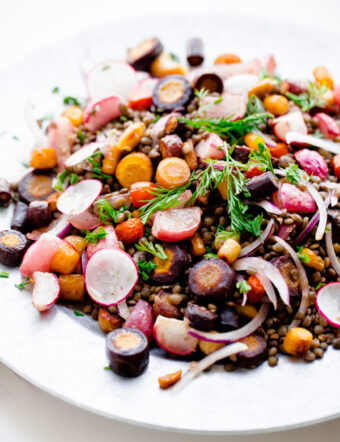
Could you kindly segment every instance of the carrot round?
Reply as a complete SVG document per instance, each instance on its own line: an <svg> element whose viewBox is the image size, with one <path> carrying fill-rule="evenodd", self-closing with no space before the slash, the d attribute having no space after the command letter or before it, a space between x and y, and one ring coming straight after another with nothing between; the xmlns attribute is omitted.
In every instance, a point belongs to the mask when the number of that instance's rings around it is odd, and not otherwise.
<svg viewBox="0 0 340 442"><path fill-rule="evenodd" d="M129 154L122 159L118 164L116 171L116 177L122 187L130 188L132 184L137 182L144 181L151 181L153 174L153 168L152 163L148 156L142 153L138 152Z"/></svg>
<svg viewBox="0 0 340 442"><path fill-rule="evenodd" d="M248 284L250 285L251 289L247 294L248 299L251 303L255 303L260 301L265 293L265 289L260 281L255 275L251 275L248 279Z"/></svg>
<svg viewBox="0 0 340 442"><path fill-rule="evenodd" d="M189 181L191 173L188 165L185 160L177 157L170 157L162 160L159 164L156 173L156 179L159 184L163 187L169 189L174 187L178 187L184 185Z"/></svg>
<svg viewBox="0 0 340 442"><path fill-rule="evenodd" d="M230 54L226 53L228 54L223 54L217 57L215 60L214 64L227 64L240 63L242 60L237 55L233 54Z"/></svg>
<svg viewBox="0 0 340 442"><path fill-rule="evenodd" d="M121 157L121 150L115 145L109 145L102 164L102 172L109 175L114 175L118 163Z"/></svg>
<svg viewBox="0 0 340 442"><path fill-rule="evenodd" d="M52 260L51 265L51 271L64 274L69 274L73 272L80 259L80 255L77 252L74 247L65 241L64 241L62 245L58 248Z"/></svg>
<svg viewBox="0 0 340 442"><path fill-rule="evenodd" d="M57 164L57 157L56 152L54 148L47 147L43 147L41 148L36 148L32 150L30 161L30 166L36 169L49 169L54 168Z"/></svg>
<svg viewBox="0 0 340 442"><path fill-rule="evenodd" d="M135 208L139 208L146 204L150 201L155 198L155 195L151 193L156 187L155 183L149 182L137 182L131 185L131 199L132 203Z"/></svg>
<svg viewBox="0 0 340 442"><path fill-rule="evenodd" d="M277 146L274 147L270 146L269 149L271 155L276 158L279 158L289 153L288 148L288 146L284 143L277 143Z"/></svg>

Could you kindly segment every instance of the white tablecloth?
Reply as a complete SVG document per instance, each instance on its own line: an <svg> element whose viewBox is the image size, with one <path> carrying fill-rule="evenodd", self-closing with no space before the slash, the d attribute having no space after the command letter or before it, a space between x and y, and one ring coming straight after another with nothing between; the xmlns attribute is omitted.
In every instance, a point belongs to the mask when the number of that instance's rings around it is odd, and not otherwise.
<svg viewBox="0 0 340 442"><path fill-rule="evenodd" d="M243 0L231 1L225 0L204 2L200 0L173 0L169 1L131 0L127 2L110 0L61 0L48 2L44 0L1 0L0 5L0 71L30 52L56 40L64 38L77 32L110 21L110 17L128 17L149 11L163 13L174 11L189 12L195 10L216 10L242 12L255 15L271 17L298 23L315 24L318 33L321 27L339 32L340 2L336 0L286 0L282 2L266 0ZM140 428L112 421L86 412L61 401L39 390L17 376L0 363L0 442L54 442L67 441L78 442L107 441L132 442L157 441L170 442L180 440L184 442L199 441L211 442L216 440L248 442L289 442L316 442L322 440L326 442L340 441L340 419L306 428L279 433L251 436L211 436L181 435ZM334 48L334 56L339 59L339 48ZM328 398L319 398L322 402ZM0 101L1 106L7 105Z"/></svg>

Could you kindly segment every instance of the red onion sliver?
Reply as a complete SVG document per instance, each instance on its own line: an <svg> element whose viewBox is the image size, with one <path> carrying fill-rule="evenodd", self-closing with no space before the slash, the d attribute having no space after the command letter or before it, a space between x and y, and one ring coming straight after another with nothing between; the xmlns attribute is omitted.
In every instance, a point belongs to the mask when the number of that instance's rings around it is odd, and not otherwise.
<svg viewBox="0 0 340 442"><path fill-rule="evenodd" d="M333 243L332 236L331 224L328 224L327 229L329 231L326 231L325 236L326 248L328 256L330 260L331 265L336 272L339 277L340 275L340 264L338 260L335 252Z"/></svg>
<svg viewBox="0 0 340 442"><path fill-rule="evenodd" d="M271 219L267 225L266 228L258 238L253 242L247 246L242 249L239 255L239 258L246 257L252 254L263 245L265 241L267 241L274 231L274 221Z"/></svg>
<svg viewBox="0 0 340 442"><path fill-rule="evenodd" d="M318 208L319 214L320 215L319 222L315 238L317 241L321 240L325 232L325 230L327 222L327 212L326 205L324 201L319 193L312 184L308 183L307 186L307 190L313 198Z"/></svg>
<svg viewBox="0 0 340 442"><path fill-rule="evenodd" d="M201 359L198 363L190 365L188 370L179 382L173 387L172 391L177 391L181 389L185 386L191 381L198 375L206 369L218 361L230 356L246 350L248 348L246 344L238 342L225 346L218 350Z"/></svg>
<svg viewBox="0 0 340 442"><path fill-rule="evenodd" d="M320 216L319 212L316 212L310 220L305 228L298 236L295 241L296 244L298 245L306 238L317 223L318 223Z"/></svg>
<svg viewBox="0 0 340 442"><path fill-rule="evenodd" d="M260 281L265 290L266 293L270 301L273 304L275 311L277 307L277 299L275 291L273 286L270 280L265 274L262 270L258 270L256 274L256 276Z"/></svg>
<svg viewBox="0 0 340 442"><path fill-rule="evenodd" d="M290 233L294 230L296 226L296 222L294 222L288 225L283 223L284 224L281 224L277 233L278 236L285 240L289 237Z"/></svg>
<svg viewBox="0 0 340 442"><path fill-rule="evenodd" d="M286 141L289 145L291 142L302 143L306 143L306 144L321 148L335 154L340 154L340 143L336 143L332 141L318 138L311 135L307 135L295 132L288 132L286 135Z"/></svg>
<svg viewBox="0 0 340 442"><path fill-rule="evenodd" d="M238 329L229 332L221 333L213 333L205 332L198 330L190 328L188 334L197 338L201 340L213 342L228 343L234 342L246 337L250 335L254 332L259 328L266 318L270 308L270 304L262 304L260 309L256 316L248 323L244 326Z"/></svg>
<svg viewBox="0 0 340 442"><path fill-rule="evenodd" d="M278 215L280 215L282 214L282 210L276 205L270 201L264 199L258 202L255 202L246 200L245 203L245 204L258 206L263 208L266 212Z"/></svg>
<svg viewBox="0 0 340 442"><path fill-rule="evenodd" d="M287 305L289 305L289 290L287 284L279 270L271 263L266 261L262 258L256 257L248 257L239 259L233 263L233 268L237 271L247 271L249 270L256 273L261 270L265 275L277 289L280 296L283 302Z"/></svg>
<svg viewBox="0 0 340 442"><path fill-rule="evenodd" d="M293 260L298 270L300 277L300 286L302 294L301 304L299 308L298 313L305 315L309 304L309 284L306 272L301 262L293 248L285 241L281 238L275 235L274 238L278 243L284 247L289 254ZM301 320L295 319L291 322L290 328L294 328L300 324Z"/></svg>

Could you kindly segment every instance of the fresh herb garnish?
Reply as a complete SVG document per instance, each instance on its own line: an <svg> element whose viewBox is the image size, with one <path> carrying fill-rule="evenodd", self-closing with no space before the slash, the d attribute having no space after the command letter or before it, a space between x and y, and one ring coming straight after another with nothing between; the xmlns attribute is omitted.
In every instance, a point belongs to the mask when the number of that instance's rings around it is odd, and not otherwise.
<svg viewBox="0 0 340 442"><path fill-rule="evenodd" d="M254 167L254 166L263 171L270 171L275 175L271 160L271 155L269 149L262 142L258 142L258 150L256 149L251 150L250 154L249 155L249 160L248 165ZM259 135L259 139L260 141L260 137Z"/></svg>
<svg viewBox="0 0 340 442"><path fill-rule="evenodd" d="M50 121L55 117L51 114L47 114L43 115L40 119L42 121Z"/></svg>
<svg viewBox="0 0 340 442"><path fill-rule="evenodd" d="M57 86L52 89L52 93L55 94L59 92L60 90L61 89Z"/></svg>
<svg viewBox="0 0 340 442"><path fill-rule="evenodd" d="M172 59L173 61L178 62L179 62L180 59L179 58L175 53L171 52L168 53L168 54Z"/></svg>
<svg viewBox="0 0 340 442"><path fill-rule="evenodd" d="M251 95L251 96L248 101L247 106L247 115L260 114L265 112L265 109L263 105L261 100L255 95Z"/></svg>
<svg viewBox="0 0 340 442"><path fill-rule="evenodd" d="M156 116L152 122L154 125L158 120L159 122L159 120L161 117L162 116L158 114L157 116L156 114Z"/></svg>
<svg viewBox="0 0 340 442"><path fill-rule="evenodd" d="M325 137L326 136L322 133L321 133L320 129L316 129L313 134L313 136L319 138L324 139Z"/></svg>
<svg viewBox="0 0 340 442"><path fill-rule="evenodd" d="M143 241L145 242L140 242L136 244L135 243L135 248L140 251L146 252L151 254L163 260L165 260L168 258L163 247L159 244L154 244L150 241Z"/></svg>
<svg viewBox="0 0 340 442"><path fill-rule="evenodd" d="M5 271L1 272L0 273L0 278L9 278L9 273Z"/></svg>
<svg viewBox="0 0 340 442"><path fill-rule="evenodd" d="M30 167L28 163L22 162L24 163L21 163L23 167L28 168Z"/></svg>
<svg viewBox="0 0 340 442"><path fill-rule="evenodd" d="M281 83L282 81L282 80L279 76L275 75L270 75L264 67L262 67L258 75L258 77L259 81L270 78L271 79L275 81L277 83Z"/></svg>
<svg viewBox="0 0 340 442"><path fill-rule="evenodd" d="M75 310L74 311L74 315L78 317L80 317L84 316L84 314Z"/></svg>
<svg viewBox="0 0 340 442"><path fill-rule="evenodd" d="M72 185L76 184L79 180L79 176L77 174L69 172L66 168L64 171L58 174L57 177L57 181L55 185L54 184L54 189L58 191L63 191L69 183Z"/></svg>
<svg viewBox="0 0 340 442"><path fill-rule="evenodd" d="M328 226L325 228L325 232L327 233L331 232L331 230L330 226Z"/></svg>
<svg viewBox="0 0 340 442"><path fill-rule="evenodd" d="M98 208L99 212L99 222L102 223L107 224L111 224L112 221L116 223L118 222L118 216L126 210L128 209L125 205L123 206L118 210L113 208L111 204L106 200L102 198L102 199L97 200L95 204Z"/></svg>
<svg viewBox="0 0 340 442"><path fill-rule="evenodd" d="M103 369L108 371L112 369L111 368L110 366L106 366L102 368L105 368Z"/></svg>
<svg viewBox="0 0 340 442"><path fill-rule="evenodd" d="M251 289L251 287L247 281L245 280L241 280L243 281L238 281L236 284L236 288L237 288L240 294L244 294L248 293Z"/></svg>
<svg viewBox="0 0 340 442"><path fill-rule="evenodd" d="M112 68L108 65L104 65L102 68L102 71L105 71L110 69Z"/></svg>
<svg viewBox="0 0 340 442"><path fill-rule="evenodd" d="M24 291L25 286L29 285L31 282L30 277L28 276L26 276L21 283L13 285L18 289L22 291L23 289Z"/></svg>
<svg viewBox="0 0 340 442"><path fill-rule="evenodd" d="M195 89L194 92L195 96L199 98L200 100L207 96L209 93L209 91L203 88L202 88L199 90Z"/></svg>
<svg viewBox="0 0 340 442"><path fill-rule="evenodd" d="M330 90L324 85L318 85L311 82L308 87L306 92L304 92L298 95L288 92L286 92L286 96L296 104L300 107L303 112L309 112L312 108L317 107L324 108L327 102L321 97Z"/></svg>
<svg viewBox="0 0 340 442"><path fill-rule="evenodd" d="M96 105L91 111L91 115L94 116L96 115L97 111L101 110L100 109L99 105Z"/></svg>
<svg viewBox="0 0 340 442"><path fill-rule="evenodd" d="M207 253L204 254L204 258L209 259L216 258L217 260L218 256L218 255L213 253L212 249L211 248L207 246L206 248L207 252Z"/></svg>
<svg viewBox="0 0 340 442"><path fill-rule="evenodd" d="M140 260L136 262L138 268L139 274L142 277L143 281L147 281L150 277L150 275L156 267L157 267L155 263L151 261L141 260Z"/></svg>
<svg viewBox="0 0 340 442"><path fill-rule="evenodd" d="M20 141L19 137L15 135L11 138L13 138L13 140L18 141Z"/></svg>
<svg viewBox="0 0 340 442"><path fill-rule="evenodd" d="M83 233L87 236L85 236L85 240L88 244L89 243L97 244L99 240L101 240L105 238L107 234L107 233L103 227L101 226L100 226L96 229L98 230L92 231L92 232L85 229L83 229Z"/></svg>
<svg viewBox="0 0 340 442"><path fill-rule="evenodd" d="M66 96L68 97L64 97L63 102L66 105L71 105L80 106L81 104L80 100L78 98L70 96Z"/></svg>
<svg viewBox="0 0 340 442"><path fill-rule="evenodd" d="M309 180L310 177L308 175L305 171L301 170L297 164L292 164L285 169L284 168L286 175L286 180L291 183L295 185L298 185Z"/></svg>
<svg viewBox="0 0 340 442"><path fill-rule="evenodd" d="M256 114L249 115L242 119L234 121L232 121L232 116L225 118L218 119L210 118L197 118L192 120L183 118L179 118L178 120L196 129L204 129L205 131L217 134L221 136L228 136L234 142L240 142L244 135L259 127L261 125L266 123L266 119L274 117L269 113L258 113Z"/></svg>
<svg viewBox="0 0 340 442"><path fill-rule="evenodd" d="M325 285L325 283L319 282L315 288L315 290L318 290Z"/></svg>
<svg viewBox="0 0 340 442"><path fill-rule="evenodd" d="M305 250L304 252L304 247L302 246L298 246L297 249L297 255L300 260L304 263L309 263L310 259L310 258L307 254Z"/></svg>
<svg viewBox="0 0 340 442"><path fill-rule="evenodd" d="M237 240L240 236L238 232L228 231L227 232L221 224L219 224L215 235L215 243L219 243L220 241L224 241L228 239L233 239Z"/></svg>
<svg viewBox="0 0 340 442"><path fill-rule="evenodd" d="M100 157L104 154L101 152L95 152L95 153L88 157L87 160L92 166L92 176L93 178L102 179L107 179L112 178L110 175L106 174L101 171L101 168L97 161L95 159Z"/></svg>
<svg viewBox="0 0 340 442"><path fill-rule="evenodd" d="M82 131L83 130L79 130L77 134L79 140L81 144L84 144L86 138Z"/></svg>

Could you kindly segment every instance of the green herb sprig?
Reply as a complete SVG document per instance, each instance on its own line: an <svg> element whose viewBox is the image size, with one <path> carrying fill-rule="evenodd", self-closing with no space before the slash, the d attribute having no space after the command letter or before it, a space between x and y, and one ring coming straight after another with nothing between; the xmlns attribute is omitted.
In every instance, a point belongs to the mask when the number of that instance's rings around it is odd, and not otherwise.
<svg viewBox="0 0 340 442"><path fill-rule="evenodd" d="M86 236L85 237L85 241L88 243L97 244L99 240L105 239L107 233L103 227L101 226L99 226L96 230L91 232L91 231L84 229L83 228L83 232Z"/></svg>
<svg viewBox="0 0 340 442"><path fill-rule="evenodd" d="M236 240L239 239L240 236L238 232L230 231L226 231L222 225L220 224L219 223L215 236L215 242L218 243L221 241L224 241L228 239L232 239Z"/></svg>
<svg viewBox="0 0 340 442"><path fill-rule="evenodd" d="M236 288L237 288L240 294L244 294L248 293L251 289L251 287L247 281L245 280L241 280L243 281L238 281L236 284Z"/></svg>
<svg viewBox="0 0 340 442"><path fill-rule="evenodd" d="M285 169L284 169L286 176L286 180L291 183L295 185L297 185L308 182L310 178L310 177L305 171L301 170L297 164L292 164Z"/></svg>
<svg viewBox="0 0 340 442"><path fill-rule="evenodd" d="M107 224L111 224L112 222L117 223L118 221L118 216L122 213L128 209L125 205L123 206L118 210L113 208L112 205L105 199L103 198L96 201L96 205L99 211L99 222L102 223Z"/></svg>
<svg viewBox="0 0 340 442"><path fill-rule="evenodd" d="M321 97L330 90L324 85L318 85L311 82L308 87L306 92L304 92L298 95L288 92L286 92L286 96L296 104L300 107L303 112L309 112L312 108L317 107L324 108L327 102Z"/></svg>
<svg viewBox="0 0 340 442"><path fill-rule="evenodd" d="M9 273L5 271L1 272L0 273L0 278L9 278Z"/></svg>
<svg viewBox="0 0 340 442"><path fill-rule="evenodd" d="M22 291L25 287L31 283L31 280L29 276L26 276L22 281L21 283L13 285L18 289Z"/></svg>
<svg viewBox="0 0 340 442"><path fill-rule="evenodd" d="M157 267L155 263L151 261L141 260L140 260L136 262L139 273L139 275L142 277L143 281L147 281L150 277L151 274L156 267Z"/></svg>
<svg viewBox="0 0 340 442"><path fill-rule="evenodd" d="M102 172L101 169L100 164L95 160L100 157L104 154L101 152L96 152L87 158L87 160L92 166L92 176L93 178L102 179L108 179L112 178L111 176Z"/></svg>
<svg viewBox="0 0 340 442"><path fill-rule="evenodd" d="M136 244L135 243L135 248L140 251L146 252L151 254L163 260L167 260L167 256L163 247L159 244L155 244L150 241L143 241L145 242L140 242Z"/></svg>
<svg viewBox="0 0 340 442"><path fill-rule="evenodd" d="M84 316L84 314L78 311L74 310L74 314L76 317L80 317Z"/></svg>
<svg viewBox="0 0 340 442"><path fill-rule="evenodd" d="M64 96L63 103L66 105L71 105L80 106L81 104L80 99L79 99L75 97L70 96L66 96L65 98Z"/></svg>
<svg viewBox="0 0 340 442"><path fill-rule="evenodd" d="M248 166L254 166L265 172L266 171L270 171L275 175L271 160L271 155L269 150L263 143L259 142L258 143L258 150L256 149L251 150L250 154L249 155L249 159ZM260 140L260 135L259 138Z"/></svg>
<svg viewBox="0 0 340 442"><path fill-rule="evenodd" d="M206 248L207 252L207 253L204 254L204 258L209 259L218 258L218 255L214 253L213 252L211 248L207 246Z"/></svg>
<svg viewBox="0 0 340 442"><path fill-rule="evenodd" d="M308 263L310 262L310 258L307 254L307 253L303 251L304 247L302 246L298 246L297 249L297 255L300 260L304 263Z"/></svg>
<svg viewBox="0 0 340 442"><path fill-rule="evenodd" d="M54 189L61 192L67 187L68 183L72 185L76 184L79 180L79 176L77 174L69 172L66 168L64 171L58 174L57 177L57 181L55 185L54 184Z"/></svg>

